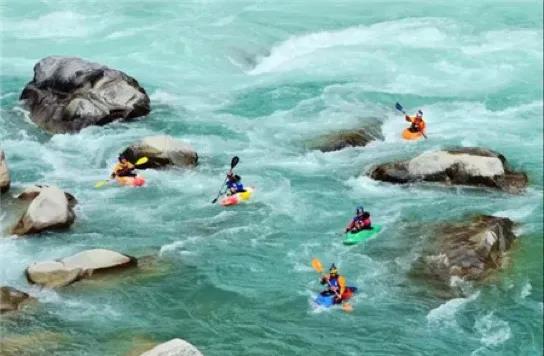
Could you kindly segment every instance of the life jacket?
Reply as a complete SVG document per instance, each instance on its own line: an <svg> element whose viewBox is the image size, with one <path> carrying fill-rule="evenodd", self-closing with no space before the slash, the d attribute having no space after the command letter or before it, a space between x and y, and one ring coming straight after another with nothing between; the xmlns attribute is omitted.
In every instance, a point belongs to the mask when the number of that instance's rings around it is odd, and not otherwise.
<svg viewBox="0 0 544 356"><path fill-rule="evenodd" d="M370 217L366 219L362 219L361 221L364 227L365 226L371 226L371 221Z"/></svg>
<svg viewBox="0 0 544 356"><path fill-rule="evenodd" d="M135 166L131 163L127 161L127 163L122 164L124 163L119 162L114 166L113 171L114 172L116 176L122 176L131 173L132 170L134 170Z"/></svg>
<svg viewBox="0 0 544 356"><path fill-rule="evenodd" d="M334 277L329 277L327 281L327 283L330 289L340 290L340 286L338 280L338 276Z"/></svg>
<svg viewBox="0 0 544 356"><path fill-rule="evenodd" d="M424 121L423 117L419 118L418 117L414 117L406 116L407 121L408 121L412 123L411 129L412 128L418 131L424 131L426 127L425 121Z"/></svg>

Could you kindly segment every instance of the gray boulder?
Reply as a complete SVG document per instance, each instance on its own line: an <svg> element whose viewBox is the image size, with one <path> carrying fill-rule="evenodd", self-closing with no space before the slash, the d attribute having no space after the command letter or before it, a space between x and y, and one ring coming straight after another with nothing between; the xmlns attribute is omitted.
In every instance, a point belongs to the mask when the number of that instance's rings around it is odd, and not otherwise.
<svg viewBox="0 0 544 356"><path fill-rule="evenodd" d="M4 150L0 150L0 193L4 193L8 191L9 190L11 181L10 182L10 177L7 165L5 158Z"/></svg>
<svg viewBox="0 0 544 356"><path fill-rule="evenodd" d="M514 172L509 166L504 156L496 152L481 148L462 147L444 150L425 152L415 158L408 160L382 164L372 169L369 175L372 179L395 183L409 183L421 181L436 182L455 185L463 185L495 188L512 193L518 193L524 190L528 183L527 174L520 172Z"/></svg>
<svg viewBox="0 0 544 356"><path fill-rule="evenodd" d="M363 128L342 130L320 136L311 140L307 144L308 148L314 150L319 150L323 152L328 152L340 150L349 147L363 147L375 140L383 140L383 136L380 127L381 123L378 119L368 118Z"/></svg>
<svg viewBox="0 0 544 356"><path fill-rule="evenodd" d="M28 188L19 195L17 199L31 201L26 211L12 230L12 234L22 235L36 233L46 230L54 230L67 228L75 221L75 214L73 209L77 202L72 195L64 192L57 187L53 186L43 186L38 185Z"/></svg>
<svg viewBox="0 0 544 356"><path fill-rule="evenodd" d="M425 248L420 259L416 262L414 269L449 284L453 276L466 280L482 280L491 272L501 268L506 260L507 253L516 237L513 232L513 222L507 218L481 215L474 217L471 221L454 224L448 224L440 228L434 235L432 240Z"/></svg>
<svg viewBox="0 0 544 356"><path fill-rule="evenodd" d="M141 354L140 356L204 356L198 349L188 342L178 338L176 338L167 342L160 344L152 349Z"/></svg>
<svg viewBox="0 0 544 356"><path fill-rule="evenodd" d="M26 85L20 97L30 111L30 117L37 125L51 133L68 133L77 132L90 125L104 125L116 120L127 120L146 115L150 112L150 100L145 91L135 79L120 71L75 57L50 56L42 59L34 67L34 79Z"/></svg>
<svg viewBox="0 0 544 356"><path fill-rule="evenodd" d="M180 167L197 165L198 160L198 156L195 150L188 144L184 142L167 135L159 135L144 138L139 142L132 145L123 151L122 153L129 161L134 163L140 158L145 156L149 158L148 162L138 166L139 169L156 168L160 168L170 166L178 166Z"/></svg>
<svg viewBox="0 0 544 356"><path fill-rule="evenodd" d="M11 287L7 286L2 286L0 289L0 314L11 311L15 311L20 309L25 303L32 299L27 293L23 292Z"/></svg>
<svg viewBox="0 0 544 356"><path fill-rule="evenodd" d="M111 250L103 249L92 249L83 251L77 254L60 260L39 262L33 264L26 269L27 278L29 282L52 288L65 286L79 280L85 278L89 278L98 273L111 272L137 266L137 259L131 256L125 255Z"/></svg>

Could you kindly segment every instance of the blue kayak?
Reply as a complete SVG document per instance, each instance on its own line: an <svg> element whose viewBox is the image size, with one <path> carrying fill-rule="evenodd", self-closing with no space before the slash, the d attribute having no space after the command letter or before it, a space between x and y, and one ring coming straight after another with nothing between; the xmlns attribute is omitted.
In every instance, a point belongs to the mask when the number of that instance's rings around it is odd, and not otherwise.
<svg viewBox="0 0 544 356"><path fill-rule="evenodd" d="M330 307L334 305L334 295L325 295L319 294L314 301L317 305L325 307ZM345 301L351 298L352 295L357 291L357 287L347 287L342 297L342 301Z"/></svg>

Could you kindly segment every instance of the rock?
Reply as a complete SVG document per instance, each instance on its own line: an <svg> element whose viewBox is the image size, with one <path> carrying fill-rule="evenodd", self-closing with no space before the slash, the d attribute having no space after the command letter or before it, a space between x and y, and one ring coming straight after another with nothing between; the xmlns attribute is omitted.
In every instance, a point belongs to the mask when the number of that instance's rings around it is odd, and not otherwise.
<svg viewBox="0 0 544 356"><path fill-rule="evenodd" d="M4 193L8 191L10 187L10 177L6 161L5 159L5 155L3 150L0 150L0 193Z"/></svg>
<svg viewBox="0 0 544 356"><path fill-rule="evenodd" d="M147 137L125 149L122 153L132 164L142 157L148 157L149 161L145 164L137 166L141 169L154 168L159 168L172 165L181 167L186 166L195 166L198 161L198 155L190 145L167 135L160 135Z"/></svg>
<svg viewBox="0 0 544 356"><path fill-rule="evenodd" d="M176 338L161 344L148 351L141 354L140 356L203 356L203 354L195 347L191 344L179 338Z"/></svg>
<svg viewBox="0 0 544 356"><path fill-rule="evenodd" d="M443 227L433 236L433 240L425 249L421 257L415 265L415 270L423 270L424 275L429 275L449 284L453 276L466 280L480 280L484 278L491 272L503 266L506 254L516 237L513 232L513 222L507 218L481 215L474 217L471 221L457 224L449 224Z"/></svg>
<svg viewBox="0 0 544 356"><path fill-rule="evenodd" d="M135 79L120 71L75 57L50 56L42 59L34 67L34 79L26 85L20 97L30 111L30 117L40 127L52 133L64 133L79 132L82 128L92 125L104 125L116 120L127 120L146 115L150 112L150 100L145 91Z"/></svg>
<svg viewBox="0 0 544 356"><path fill-rule="evenodd" d="M46 230L52 230L68 228L75 221L75 214L73 209L77 201L71 194L64 192L57 187L53 186L43 186L37 185L27 189L19 195L18 199L31 201L26 211L13 229L11 233L19 235L36 233Z"/></svg>
<svg viewBox="0 0 544 356"><path fill-rule="evenodd" d="M369 174L373 179L395 183L408 183L420 181L439 182L449 184L496 188L511 193L519 193L526 188L528 181L526 174L512 171L503 155L493 151L481 148L462 147L446 150L426 152L410 160L381 164L373 169Z"/></svg>
<svg viewBox="0 0 544 356"><path fill-rule="evenodd" d="M0 314L6 312L18 310L22 307L25 302L30 301L28 300L32 298L26 293L11 287L7 286L2 286L0 289Z"/></svg>
<svg viewBox="0 0 544 356"><path fill-rule="evenodd" d="M27 278L29 282L52 288L65 286L81 279L85 278L89 278L94 274L114 271L137 266L137 259L131 256L126 255L113 251L105 249L93 249L83 251L75 255L55 261L47 261L35 263L30 266L26 269Z"/></svg>
<svg viewBox="0 0 544 356"><path fill-rule="evenodd" d="M373 141L378 139L383 140L383 136L380 127L380 122L376 119L371 119L365 128L348 130L342 130L334 133L323 135L315 139L310 141L308 145L311 150L319 150L323 152L328 152L340 150L349 147L362 147Z"/></svg>

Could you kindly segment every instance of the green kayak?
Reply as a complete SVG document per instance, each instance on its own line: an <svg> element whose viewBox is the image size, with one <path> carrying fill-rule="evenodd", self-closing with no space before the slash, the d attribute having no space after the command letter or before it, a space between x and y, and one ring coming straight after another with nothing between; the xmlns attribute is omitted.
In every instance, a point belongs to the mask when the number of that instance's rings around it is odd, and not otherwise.
<svg viewBox="0 0 544 356"><path fill-rule="evenodd" d="M363 230L355 233L349 232L345 234L345 238L343 242L346 245L353 245L361 242L366 240L370 238L376 234L381 230L381 226L379 225L373 225L372 228L373 229Z"/></svg>

